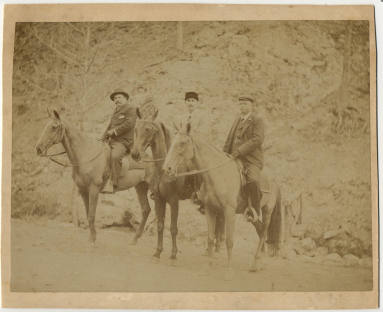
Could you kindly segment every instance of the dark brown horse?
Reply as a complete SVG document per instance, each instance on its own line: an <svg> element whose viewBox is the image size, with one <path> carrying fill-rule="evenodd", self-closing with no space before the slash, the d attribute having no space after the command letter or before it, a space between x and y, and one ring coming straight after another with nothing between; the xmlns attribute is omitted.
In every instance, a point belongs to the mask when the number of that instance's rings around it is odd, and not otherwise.
<svg viewBox="0 0 383 312"><path fill-rule="evenodd" d="M241 185L241 180L238 166L234 160L221 151L204 142L199 138L190 136L190 124L187 124L185 128L176 135L165 160L164 167L168 174L176 177L185 174L184 171L192 173L201 173L203 178L202 199L205 204L208 221L208 227L209 255L212 256L212 252L216 222L216 215L223 212L225 218L226 242L228 261L228 273L232 273L231 268L232 250L234 242L234 228L237 203L237 198ZM260 239L250 271L258 271L258 258L267 238L268 242L273 249L274 254L279 250L282 237L281 194L278 185L274 183L270 183L269 192L262 195L261 207L263 216L262 220L262 224L255 224Z"/></svg>
<svg viewBox="0 0 383 312"><path fill-rule="evenodd" d="M150 173L149 186L155 197L155 208L157 219L157 229L158 233L157 248L154 257L159 258L163 249L163 238L166 204L170 204L171 214L171 224L170 228L172 239L172 246L171 259L176 259L177 249L177 243L176 239L178 230L177 224L179 208L179 200L189 198L193 190L185 188L185 177L175 178L168 177L163 171L162 166L171 143L170 135L168 129L161 123L155 122L156 114L149 119L142 119L139 110L137 110L138 117L135 128L134 145L132 151L132 157L137 160L140 160L146 149L150 147L153 155L154 170ZM217 245L221 241L217 239ZM222 234L219 231L218 235Z"/></svg>
<svg viewBox="0 0 383 312"><path fill-rule="evenodd" d="M56 144L62 144L71 164L68 166L72 167L72 177L83 200L89 225L90 233L90 242L94 243L96 239L95 220L96 210L99 194L107 180L110 174L110 148L106 143L89 138L62 119L55 109L52 114L48 111L50 119L43 132L36 146L36 151L39 156L48 156L47 152L50 147ZM151 209L147 197L148 185L145 179L145 169L137 167L139 169L132 169L132 161L129 160L130 166L126 164L126 159L121 171L121 175L119 180L118 191L123 191L135 187L142 211L142 219L132 243L136 243L138 239L143 233L144 227Z"/></svg>

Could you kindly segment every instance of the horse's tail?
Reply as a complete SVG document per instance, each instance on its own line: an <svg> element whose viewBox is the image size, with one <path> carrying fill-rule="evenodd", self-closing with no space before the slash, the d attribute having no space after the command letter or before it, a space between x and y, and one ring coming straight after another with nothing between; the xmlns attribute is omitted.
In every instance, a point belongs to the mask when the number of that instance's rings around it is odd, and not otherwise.
<svg viewBox="0 0 383 312"><path fill-rule="evenodd" d="M270 223L268 230L268 242L273 248L275 253L279 250L281 246L283 230L282 217L281 191L279 187L276 187L276 197L275 206L272 213Z"/></svg>

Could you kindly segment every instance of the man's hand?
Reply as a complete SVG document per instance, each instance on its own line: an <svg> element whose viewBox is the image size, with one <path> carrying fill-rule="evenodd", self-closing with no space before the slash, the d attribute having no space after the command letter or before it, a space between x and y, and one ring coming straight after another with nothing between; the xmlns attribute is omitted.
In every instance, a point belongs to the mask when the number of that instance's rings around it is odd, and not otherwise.
<svg viewBox="0 0 383 312"><path fill-rule="evenodd" d="M234 151L232 154L233 158L236 158L234 159L239 158L240 154L238 150Z"/></svg>
<svg viewBox="0 0 383 312"><path fill-rule="evenodd" d="M111 137L115 134L113 129L110 130L109 129L106 133L106 137L108 138Z"/></svg>

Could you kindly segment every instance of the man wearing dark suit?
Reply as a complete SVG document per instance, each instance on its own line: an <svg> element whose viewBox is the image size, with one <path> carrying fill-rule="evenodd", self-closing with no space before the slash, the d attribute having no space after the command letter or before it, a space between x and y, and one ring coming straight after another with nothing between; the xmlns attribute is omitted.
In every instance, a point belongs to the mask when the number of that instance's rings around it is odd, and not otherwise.
<svg viewBox="0 0 383 312"><path fill-rule="evenodd" d="M110 96L110 98L116 106L109 124L102 137L104 141L109 140L109 144L111 148L111 181L109 179L103 190L103 193L114 193L117 187L121 168L121 162L124 155L129 152L131 147L133 144L133 137L136 120L137 119L135 106L128 104L129 96L125 91L118 89L113 92Z"/></svg>
<svg viewBox="0 0 383 312"><path fill-rule="evenodd" d="M224 148L224 152L230 154L242 163L245 176L246 182L240 193L238 204L237 213L243 213L248 204L248 198L259 216L260 210L260 201L261 197L260 182L260 176L263 165L263 150L262 146L264 139L264 122L256 113L254 99L249 96L241 96L238 101L240 114L236 119L228 135Z"/></svg>

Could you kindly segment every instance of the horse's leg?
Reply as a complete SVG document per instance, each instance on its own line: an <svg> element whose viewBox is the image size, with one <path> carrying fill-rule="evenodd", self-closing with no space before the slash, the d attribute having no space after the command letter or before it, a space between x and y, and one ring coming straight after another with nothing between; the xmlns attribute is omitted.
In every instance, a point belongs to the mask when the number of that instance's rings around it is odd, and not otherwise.
<svg viewBox="0 0 383 312"><path fill-rule="evenodd" d="M224 238L225 230L225 221L223 213L219 213L216 217L216 221L215 238L215 252L219 252L220 250L221 244Z"/></svg>
<svg viewBox="0 0 383 312"><path fill-rule="evenodd" d="M89 188L89 203L88 220L90 231L90 237L89 239L91 243L94 243L96 240L95 219L96 210L97 206L99 192L99 188L95 185L91 184Z"/></svg>
<svg viewBox="0 0 383 312"><path fill-rule="evenodd" d="M170 258L175 260L176 259L177 251L177 241L176 241L178 230L177 224L178 220L179 205L178 198L174 198L170 201L171 211L171 223L170 228L172 239L172 249L171 256Z"/></svg>
<svg viewBox="0 0 383 312"><path fill-rule="evenodd" d="M157 241L157 247L156 251L153 256L156 258L160 258L161 253L163 249L163 238L164 224L166 209L166 201L160 198L157 198L155 202L155 208L157 220L157 232L158 236Z"/></svg>
<svg viewBox="0 0 383 312"><path fill-rule="evenodd" d="M259 270L259 268L257 264L260 257L261 252L265 243L268 228L270 224L271 217L271 213L270 208L266 204L263 216L263 227L261 233L259 242L256 251L253 262L250 268L250 272L255 272Z"/></svg>
<svg viewBox="0 0 383 312"><path fill-rule="evenodd" d="M232 212L231 210L226 213L225 218L226 241L227 254L228 260L228 267L231 267L232 251L233 246L234 242L234 238L235 220L235 213L234 209Z"/></svg>
<svg viewBox="0 0 383 312"><path fill-rule="evenodd" d="M136 244L138 239L141 237L143 232L149 215L151 211L147 196L148 189L148 185L145 183L141 183L137 185L136 184L135 189L137 194L141 209L142 214L142 218L138 229L132 241L132 244Z"/></svg>
<svg viewBox="0 0 383 312"><path fill-rule="evenodd" d="M85 189L79 189L79 193L83 201L85 208L86 216L88 219L89 207L89 192Z"/></svg>
<svg viewBox="0 0 383 312"><path fill-rule="evenodd" d="M225 218L226 241L227 257L227 271L225 275L225 280L232 280L233 276L232 263L232 251L234 243L235 218L235 209L231 209L231 207L226 207Z"/></svg>
<svg viewBox="0 0 383 312"><path fill-rule="evenodd" d="M215 235L216 219L216 213L209 208L211 207L206 207L206 213L208 229L208 241L207 239L208 247L207 252L209 257L212 258L213 256L213 251Z"/></svg>

